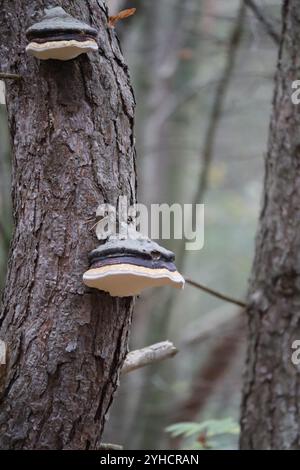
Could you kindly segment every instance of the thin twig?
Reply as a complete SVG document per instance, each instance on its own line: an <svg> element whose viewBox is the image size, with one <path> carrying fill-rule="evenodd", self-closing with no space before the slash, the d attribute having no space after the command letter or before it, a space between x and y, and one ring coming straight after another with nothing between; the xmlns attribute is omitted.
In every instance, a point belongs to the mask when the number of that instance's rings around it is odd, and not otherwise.
<svg viewBox="0 0 300 470"><path fill-rule="evenodd" d="M122 373L125 374L148 365L153 364L172 357L178 353L178 351L171 341L165 341L163 342L157 343L148 347L128 353L123 366Z"/></svg>
<svg viewBox="0 0 300 470"><path fill-rule="evenodd" d="M4 80L7 79L20 80L22 77L19 75L11 73L8 73L0 72L0 79Z"/></svg>
<svg viewBox="0 0 300 470"><path fill-rule="evenodd" d="M256 17L259 22L264 26L265 30L269 36L273 39L273 40L278 46L280 43L280 36L274 28L272 24L265 16L261 10L253 0L244 0L245 4L253 13Z"/></svg>
<svg viewBox="0 0 300 470"><path fill-rule="evenodd" d="M185 279L185 282L190 285L203 291L213 296L230 303L237 305L241 307L246 308L247 304L244 302L236 299L224 294L219 292L204 285L194 281L190 279Z"/></svg>

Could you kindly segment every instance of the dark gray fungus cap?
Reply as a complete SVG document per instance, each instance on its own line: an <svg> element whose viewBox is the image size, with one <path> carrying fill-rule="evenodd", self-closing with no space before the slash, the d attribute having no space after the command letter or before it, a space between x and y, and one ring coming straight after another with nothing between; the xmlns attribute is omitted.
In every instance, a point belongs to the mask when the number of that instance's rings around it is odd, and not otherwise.
<svg viewBox="0 0 300 470"><path fill-rule="evenodd" d="M154 260L164 259L164 260L172 262L176 259L174 253L166 249L155 242L149 239L139 239L135 240L131 239L117 240L112 239L107 242L91 252L89 256L90 262L97 259L111 256L120 255L129 255L146 258Z"/></svg>
<svg viewBox="0 0 300 470"><path fill-rule="evenodd" d="M32 39L47 36L58 33L64 33L68 34L70 33L87 35L93 37L97 37L98 31L94 28L84 22L80 20L76 19L67 13L63 8L59 7L54 8L46 9L45 14L41 21L32 25L31 27L26 30L26 35L29 40Z"/></svg>

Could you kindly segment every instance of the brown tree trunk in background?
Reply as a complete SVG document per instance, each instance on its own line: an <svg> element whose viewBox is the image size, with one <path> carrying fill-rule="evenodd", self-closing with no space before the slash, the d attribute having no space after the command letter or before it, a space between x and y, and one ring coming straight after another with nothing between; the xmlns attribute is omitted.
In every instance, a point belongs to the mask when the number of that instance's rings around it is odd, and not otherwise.
<svg viewBox="0 0 300 470"><path fill-rule="evenodd" d="M245 339L244 335L245 327L244 315L239 315L232 323L230 331L222 336L216 335L216 343L210 351L205 363L201 363L193 378L188 395L184 401L175 412L173 423L190 422L197 422L202 416L201 415L210 399L213 395L218 386L221 381L232 367L235 357L241 352L241 346ZM170 438L172 448L176 449L181 448L182 437ZM231 389L229 393L234 392Z"/></svg>
<svg viewBox="0 0 300 470"><path fill-rule="evenodd" d="M188 421L192 422L196 422L198 417L213 394L218 384L232 366L233 361L241 347L241 344L244 339L244 319L242 315L239 315L232 324L232 330L222 336L217 336L216 343L210 351L205 363L200 365L194 376L189 393L185 400L176 411L174 418L174 423L179 423Z"/></svg>
<svg viewBox="0 0 300 470"><path fill-rule="evenodd" d="M241 447L245 449L300 449L300 415L299 411L300 385L299 370L291 363L292 345L294 339L300 339L300 192L300 119L299 106L295 106L291 101L292 81L300 78L299 46L300 42L300 4L298 0L285 0L283 7L283 27L276 82L276 87L267 158L263 206L260 219L254 264L250 288L248 312L249 329L248 352L242 410L242 424Z"/></svg>
<svg viewBox="0 0 300 470"><path fill-rule="evenodd" d="M118 384L119 372L126 354L133 303L131 298L115 299L103 293L86 289L82 283L82 275L87 267L87 254L98 243L88 222L94 217L97 206L104 201L116 205L119 195L127 195L130 203L135 201L134 141L133 136L134 101L127 70L113 31L107 28L107 13L104 0L58 1L68 12L98 27L100 52L68 62L40 62L25 55L25 30L49 2L37 0L1 0L0 47L0 62L3 70L23 75L23 81L7 83L7 105L13 149L13 180L12 185L15 228L1 313L0 338L8 344L8 360L0 391L0 449L98 449L107 412Z"/></svg>

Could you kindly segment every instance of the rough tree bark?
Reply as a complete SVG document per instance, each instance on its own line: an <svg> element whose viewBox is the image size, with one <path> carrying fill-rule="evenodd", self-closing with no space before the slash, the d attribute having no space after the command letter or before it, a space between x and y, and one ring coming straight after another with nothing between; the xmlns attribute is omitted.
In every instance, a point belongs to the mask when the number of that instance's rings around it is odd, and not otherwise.
<svg viewBox="0 0 300 470"><path fill-rule="evenodd" d="M245 383L242 406L242 424L241 447L245 449L300 449L300 414L299 410L300 382L299 370L291 362L291 347L294 340L300 338L300 179L300 118L299 107L292 103L292 81L300 78L299 46L300 42L300 4L298 0L285 0L283 6L283 24L272 116L266 165L263 206L260 219L247 313L249 325L248 355L247 359Z"/></svg>
<svg viewBox="0 0 300 470"><path fill-rule="evenodd" d="M7 104L13 154L13 179L12 184L15 230L11 248L6 286L1 313L0 337L8 345L8 363L1 377L0 414L0 448L9 449L98 449L108 409L118 383L119 372L126 354L133 303L132 298L114 299L105 294L86 289L82 283L82 274L87 267L87 253L96 246L97 241L91 230L97 206L103 202L116 204L119 196L124 194L132 204L135 199L134 139L133 134L134 100L127 69L113 31L107 27L107 9L103 0L55 1L70 13L99 28L99 52L67 62L40 62L25 55L25 30L47 6L54 6L53 2L38 0L0 0L1 19L0 28L0 61L2 70L21 74L24 80L7 82Z"/></svg>
<svg viewBox="0 0 300 470"><path fill-rule="evenodd" d="M0 259L0 298L3 291L6 271L7 257L10 242L11 232L11 216L10 193L10 164L9 145L7 137L7 122L6 113L4 107L1 103L1 86L0 88Z"/></svg>

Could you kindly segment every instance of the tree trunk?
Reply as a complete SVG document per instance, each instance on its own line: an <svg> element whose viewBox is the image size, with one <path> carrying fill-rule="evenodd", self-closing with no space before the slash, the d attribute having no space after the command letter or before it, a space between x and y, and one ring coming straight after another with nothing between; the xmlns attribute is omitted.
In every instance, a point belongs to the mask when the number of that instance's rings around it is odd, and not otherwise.
<svg viewBox="0 0 300 470"><path fill-rule="evenodd" d="M12 187L15 228L1 313L0 338L8 344L8 362L1 380L0 423L0 448L5 449L98 449L108 409L118 384L119 372L127 351L127 343L133 304L132 298L120 299L83 287L82 274L86 270L88 252L98 244L92 229L97 206L104 202L116 205L119 195L127 196L130 204L135 201L135 177L133 129L134 101L127 70L113 30L108 28L105 2L101 0L58 1L68 12L100 29L99 52L67 62L50 61L40 62L25 55L25 30L50 3L42 0L0 0L2 20L0 24L0 61L3 70L18 73L24 78L20 81L10 81L7 85L7 104L13 154L13 176Z"/></svg>
<svg viewBox="0 0 300 470"><path fill-rule="evenodd" d="M292 81L300 78L299 46L300 42L300 4L298 0L285 0L283 7L283 26L276 81L276 86L267 157L263 205L260 219L247 313L249 325L248 355L242 409L242 424L241 447L245 449L300 449L300 421L299 404L300 382L299 370L291 363L292 347L293 339L300 339L300 273L299 269L300 237L300 109L291 102Z"/></svg>
<svg viewBox="0 0 300 470"><path fill-rule="evenodd" d="M11 219L10 188L10 160L7 124L7 118L5 108L1 103L1 95L0 97L0 298L3 291L6 271L7 260L7 256L9 248L11 235ZM1 88L0 90L0 96L1 94Z"/></svg>

